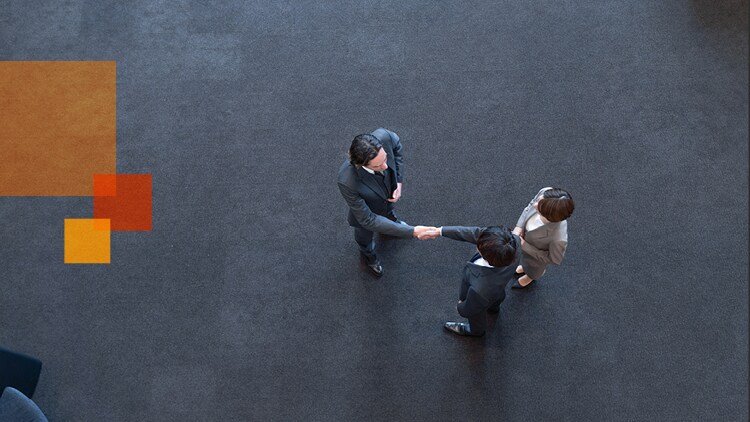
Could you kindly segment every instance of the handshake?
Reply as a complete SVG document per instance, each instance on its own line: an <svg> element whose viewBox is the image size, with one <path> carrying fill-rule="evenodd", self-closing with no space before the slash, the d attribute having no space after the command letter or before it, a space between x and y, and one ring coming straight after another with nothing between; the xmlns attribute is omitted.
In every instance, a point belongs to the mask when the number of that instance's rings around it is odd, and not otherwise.
<svg viewBox="0 0 750 422"><path fill-rule="evenodd" d="M428 226L415 226L413 236L421 240L427 240L434 239L440 236L440 229L436 227Z"/></svg>

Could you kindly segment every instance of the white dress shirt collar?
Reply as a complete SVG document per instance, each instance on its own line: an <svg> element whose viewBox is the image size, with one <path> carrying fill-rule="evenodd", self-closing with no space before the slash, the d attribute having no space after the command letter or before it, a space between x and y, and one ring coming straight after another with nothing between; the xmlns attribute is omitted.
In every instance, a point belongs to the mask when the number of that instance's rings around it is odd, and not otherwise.
<svg viewBox="0 0 750 422"><path fill-rule="evenodd" d="M473 264L477 265L482 266L493 268L493 266L488 263L484 258L480 257L478 259L473 262Z"/></svg>

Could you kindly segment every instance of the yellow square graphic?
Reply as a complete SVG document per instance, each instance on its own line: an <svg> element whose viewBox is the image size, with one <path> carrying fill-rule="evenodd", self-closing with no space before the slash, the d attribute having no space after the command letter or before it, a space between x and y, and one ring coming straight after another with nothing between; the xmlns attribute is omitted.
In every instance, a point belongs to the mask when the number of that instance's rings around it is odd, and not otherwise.
<svg viewBox="0 0 750 422"><path fill-rule="evenodd" d="M112 61L59 61L0 61L0 196L94 196L93 185L94 174L116 174L116 63Z"/></svg>
<svg viewBox="0 0 750 422"><path fill-rule="evenodd" d="M64 226L64 262L67 264L110 264L110 219L65 219Z"/></svg>

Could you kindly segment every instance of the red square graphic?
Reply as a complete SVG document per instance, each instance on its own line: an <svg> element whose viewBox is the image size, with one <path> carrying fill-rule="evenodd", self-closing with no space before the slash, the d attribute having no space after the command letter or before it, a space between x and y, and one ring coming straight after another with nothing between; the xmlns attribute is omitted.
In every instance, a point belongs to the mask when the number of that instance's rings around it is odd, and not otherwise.
<svg viewBox="0 0 750 422"><path fill-rule="evenodd" d="M121 174L113 175L94 175L94 219L111 219L111 231L152 231L152 174Z"/></svg>

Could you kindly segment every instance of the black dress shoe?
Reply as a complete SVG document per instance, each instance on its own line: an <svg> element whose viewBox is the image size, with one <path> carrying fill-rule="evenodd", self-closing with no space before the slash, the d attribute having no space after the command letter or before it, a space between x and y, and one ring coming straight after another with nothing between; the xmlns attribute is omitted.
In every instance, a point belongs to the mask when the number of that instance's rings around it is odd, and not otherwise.
<svg viewBox="0 0 750 422"><path fill-rule="evenodd" d="M530 286L533 282L533 281L528 284L525 286L521 285L517 279L516 279L512 285L511 286L512 289L524 289Z"/></svg>
<svg viewBox="0 0 750 422"><path fill-rule="evenodd" d="M484 333L480 335L476 335L471 333L469 328L469 324L465 323L457 322L447 322L444 324L444 328L458 335L467 336L471 336L478 337L483 335Z"/></svg>
<svg viewBox="0 0 750 422"><path fill-rule="evenodd" d="M373 263L370 263L366 264L370 272L377 277L381 277L382 276L384 271L383 268L382 264L379 260L375 260Z"/></svg>

